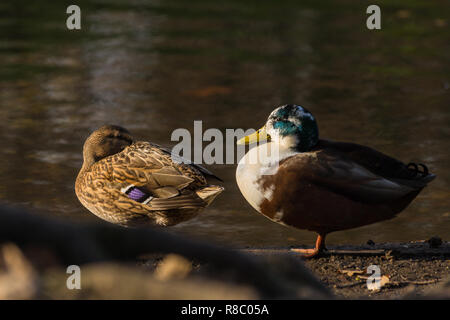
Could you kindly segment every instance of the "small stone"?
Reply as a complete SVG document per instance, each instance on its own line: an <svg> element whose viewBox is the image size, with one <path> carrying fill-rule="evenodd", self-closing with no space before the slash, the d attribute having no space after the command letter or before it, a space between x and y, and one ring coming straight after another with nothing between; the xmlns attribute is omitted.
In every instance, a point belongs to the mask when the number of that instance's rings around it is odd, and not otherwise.
<svg viewBox="0 0 450 320"><path fill-rule="evenodd" d="M192 263L185 258L179 255L173 254L169 254L159 263L155 271L155 277L160 280L182 279L186 277L190 273L192 269Z"/></svg>
<svg viewBox="0 0 450 320"><path fill-rule="evenodd" d="M12 243L5 243L0 246L0 300L19 299L32 299L37 295L39 286L38 285L38 275L36 270L17 245Z"/></svg>

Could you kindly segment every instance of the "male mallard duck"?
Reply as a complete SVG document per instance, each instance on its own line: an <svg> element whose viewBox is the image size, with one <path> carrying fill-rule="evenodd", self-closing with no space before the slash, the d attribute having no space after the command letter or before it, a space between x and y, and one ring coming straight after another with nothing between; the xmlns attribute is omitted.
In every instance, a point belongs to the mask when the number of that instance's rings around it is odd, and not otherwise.
<svg viewBox="0 0 450 320"><path fill-rule="evenodd" d="M193 164L182 163L180 158L175 159L171 152L155 144L147 142L136 142L127 130L118 126L106 125L93 132L86 140L83 149L83 165L76 179L75 188L78 199L88 210L104 220L125 226L133 226L145 224L152 224L164 226L173 225L189 219L197 215L199 210L209 205L219 193L223 192L223 187L207 184L205 176L216 177L203 167Z"/></svg>
<svg viewBox="0 0 450 320"><path fill-rule="evenodd" d="M263 127L255 133L239 140L237 144L248 144L260 141L269 141L253 148L240 160L236 173L237 184L245 198L257 211L273 221L285 225L318 232L315 249L293 249L309 258L325 250L325 238L328 233L357 227L392 218L404 209L436 175L429 173L425 165L411 163L407 165L371 148L353 143L337 142L319 139L318 128L315 118L309 111L299 105L284 105L274 110Z"/></svg>

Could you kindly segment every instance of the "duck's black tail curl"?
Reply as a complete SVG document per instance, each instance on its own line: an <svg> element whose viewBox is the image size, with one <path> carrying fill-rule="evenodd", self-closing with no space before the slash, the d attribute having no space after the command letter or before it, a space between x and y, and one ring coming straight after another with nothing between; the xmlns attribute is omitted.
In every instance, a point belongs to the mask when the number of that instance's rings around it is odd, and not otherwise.
<svg viewBox="0 0 450 320"><path fill-rule="evenodd" d="M429 171L427 166L421 163L417 163L410 162L412 163L408 163L407 168L411 171L414 176L421 175L421 177L425 177L429 175Z"/></svg>

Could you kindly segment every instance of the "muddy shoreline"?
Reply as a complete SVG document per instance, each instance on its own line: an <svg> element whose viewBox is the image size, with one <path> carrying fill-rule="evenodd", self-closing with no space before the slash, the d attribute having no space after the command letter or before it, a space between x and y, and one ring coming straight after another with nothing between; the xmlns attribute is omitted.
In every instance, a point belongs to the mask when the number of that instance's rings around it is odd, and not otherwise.
<svg viewBox="0 0 450 320"><path fill-rule="evenodd" d="M247 248L242 250L251 254L268 256L273 255L289 255L302 260L309 270L339 298L348 299L360 298L365 299L396 299L404 297L413 298L426 296L430 290L440 287L450 280L450 242L445 242L436 237L426 241L422 240L403 243L383 243L375 244L370 241L363 245L352 245L332 246L328 247L329 251L320 257L304 260L300 254L290 251L290 248ZM383 285L380 289L372 291L367 288L367 268L371 265L376 265L380 267ZM448 286L446 297L441 289L442 298L450 299Z"/></svg>

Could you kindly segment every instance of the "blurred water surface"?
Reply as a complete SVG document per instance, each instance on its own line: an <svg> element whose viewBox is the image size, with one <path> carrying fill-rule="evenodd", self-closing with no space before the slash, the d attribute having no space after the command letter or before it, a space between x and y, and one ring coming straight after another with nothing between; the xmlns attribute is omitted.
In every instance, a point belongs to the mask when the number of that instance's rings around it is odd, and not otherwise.
<svg viewBox="0 0 450 320"><path fill-rule="evenodd" d="M382 11L382 31L368 31L365 26L367 1L333 1L162 1L129 1L84 0L76 2L82 9L82 31L68 31L65 24L67 3L57 1L0 1L0 115L2 120L0 158L0 199L4 202L23 205L76 221L97 219L80 205L74 193L74 181L82 160L82 143L91 131L106 123L121 124L142 139L170 146L170 133L177 128L193 129L193 120L203 120L203 128L259 128L274 107L286 103L297 103L310 109L318 119L321 136L369 145L406 162L413 161L425 162L438 177L407 210L393 220L330 235L329 243L350 243L424 239L436 234L448 239L450 214L450 142L450 31L450 7L446 1L379 1ZM225 180L226 191L196 219L172 228L173 232L198 236L240 246L313 244L314 235L275 224L256 213L241 196L235 183L235 165L215 165L210 167Z"/></svg>

